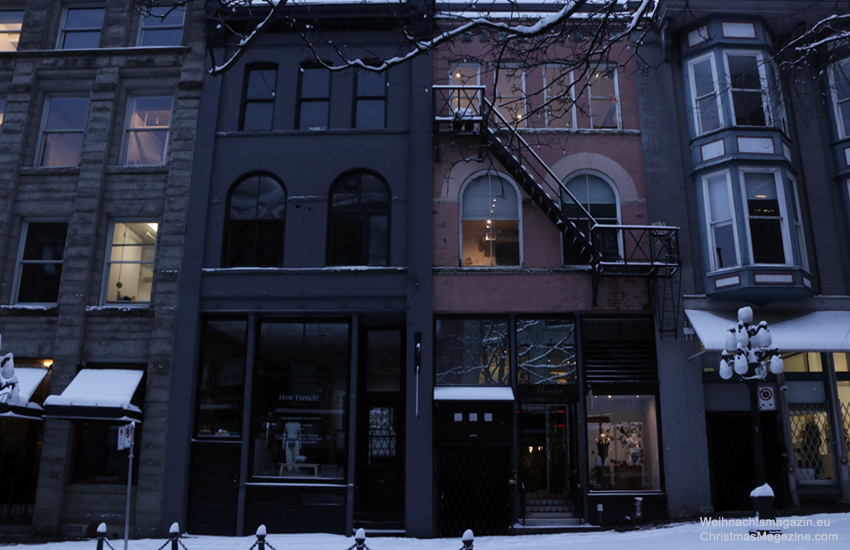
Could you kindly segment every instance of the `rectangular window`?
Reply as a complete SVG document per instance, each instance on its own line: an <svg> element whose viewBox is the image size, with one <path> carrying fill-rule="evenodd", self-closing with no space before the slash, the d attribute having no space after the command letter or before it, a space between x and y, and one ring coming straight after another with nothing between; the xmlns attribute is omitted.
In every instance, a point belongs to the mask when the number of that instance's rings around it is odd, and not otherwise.
<svg viewBox="0 0 850 550"><path fill-rule="evenodd" d="M713 57L711 55L692 61L688 64L690 80L692 103L696 132L699 135L721 127L723 123L719 102L719 98L717 78Z"/></svg>
<svg viewBox="0 0 850 550"><path fill-rule="evenodd" d="M59 35L57 49L91 49L98 48L104 16L104 8L93 8L67 7L65 11Z"/></svg>
<svg viewBox="0 0 850 550"><path fill-rule="evenodd" d="M624 491L657 490L661 489L658 443L656 400L655 395L604 395L604 388L600 387L599 395L589 396L587 419L588 455L590 467L590 491Z"/></svg>
<svg viewBox="0 0 850 550"><path fill-rule="evenodd" d="M58 298L68 223L64 222L30 222L25 227L18 264L17 285L17 303L56 303Z"/></svg>
<svg viewBox="0 0 850 550"><path fill-rule="evenodd" d="M386 127L386 110L387 76L385 72L378 73L371 71L361 71L356 74L355 118L354 127L365 129Z"/></svg>
<svg viewBox="0 0 850 550"><path fill-rule="evenodd" d="M577 370L575 336L575 325L572 319L554 319L519 319L516 326L517 336L517 350L518 360L517 367L519 384L541 385L560 384L575 384L577 380Z"/></svg>
<svg viewBox="0 0 850 550"><path fill-rule="evenodd" d="M158 224L153 222L113 222L112 235L107 257L106 276L105 301L111 303L127 303L150 302L151 296Z"/></svg>
<svg viewBox="0 0 850 550"><path fill-rule="evenodd" d="M276 94L277 68L273 66L256 66L247 68L245 76L245 86L243 98L242 131L258 131L271 130L273 126L274 103Z"/></svg>
<svg viewBox="0 0 850 550"><path fill-rule="evenodd" d="M706 212L709 231L709 253L712 271L739 265L736 242L734 213L730 190L728 173L723 173L706 176L704 180L706 203Z"/></svg>
<svg viewBox="0 0 850 550"><path fill-rule="evenodd" d="M547 64L544 69L544 96L546 123L548 128L572 128L574 118L573 114L574 106L574 90L571 71L555 64Z"/></svg>
<svg viewBox="0 0 850 550"><path fill-rule="evenodd" d="M300 130L326 130L329 126L330 82L330 74L328 70L318 67L300 67L299 84L299 107L297 127Z"/></svg>
<svg viewBox="0 0 850 550"><path fill-rule="evenodd" d="M451 103L455 118L461 119L469 117L480 116L479 90L472 88L470 89L463 89L454 91ZM450 68L450 85L454 87L472 87L480 85L480 66L476 63L455 63Z"/></svg>
<svg viewBox="0 0 850 550"><path fill-rule="evenodd" d="M766 126L770 124L769 97L767 87L767 79L761 56L757 54L741 53L726 53L727 72L729 83L730 96L735 124L741 126Z"/></svg>
<svg viewBox="0 0 850 550"><path fill-rule="evenodd" d="M4 10L0 12L0 51L17 51L24 14L24 10Z"/></svg>
<svg viewBox="0 0 850 550"><path fill-rule="evenodd" d="M247 322L243 320L215 319L204 322L201 347L201 362L195 435L201 437L215 436L222 437L238 437L241 432L243 411L245 372L245 363L247 351Z"/></svg>
<svg viewBox="0 0 850 550"><path fill-rule="evenodd" d="M769 172L744 172L743 175L747 217L753 263L760 264L784 264L788 262L787 253L788 252L786 218L777 180L779 173Z"/></svg>
<svg viewBox="0 0 850 550"><path fill-rule="evenodd" d="M124 165L165 165L167 144L171 119L173 96L142 96L131 98L127 122Z"/></svg>
<svg viewBox="0 0 850 550"><path fill-rule="evenodd" d="M495 105L498 111L511 126L518 127L526 127L526 120L525 73L524 69L518 66L508 64L500 67L496 73L495 91L496 91Z"/></svg>
<svg viewBox="0 0 850 550"><path fill-rule="evenodd" d="M799 265L808 271L808 262L804 231L802 221L802 214L797 185L794 179L789 177L790 187L790 197L791 203L790 208L794 226L794 231L797 243L797 248L800 258Z"/></svg>
<svg viewBox="0 0 850 550"><path fill-rule="evenodd" d="M509 340L509 327L507 319L483 319L443 318L437 320L435 341L436 385L488 386L509 386L511 382Z"/></svg>
<svg viewBox="0 0 850 550"><path fill-rule="evenodd" d="M147 8L147 12L142 14L138 46L181 46L185 14L185 6L171 5L158 5Z"/></svg>
<svg viewBox="0 0 850 550"><path fill-rule="evenodd" d="M253 385L252 418L253 461L251 474L255 477L284 477L305 480L344 478L346 461L348 386L350 359L349 326L344 323L302 322L266 322L261 324Z"/></svg>
<svg viewBox="0 0 850 550"><path fill-rule="evenodd" d="M39 155L37 165L45 167L71 167L79 165L88 107L88 97L48 97L45 106Z"/></svg>
<svg viewBox="0 0 850 550"><path fill-rule="evenodd" d="M620 112L617 71L615 67L606 67L602 66L592 70L588 78L588 90L591 127L595 129L613 129L620 128Z"/></svg>
<svg viewBox="0 0 850 550"><path fill-rule="evenodd" d="M833 66L830 72L830 84L835 112L836 121L839 137L842 139L850 137L850 59L841 62Z"/></svg>

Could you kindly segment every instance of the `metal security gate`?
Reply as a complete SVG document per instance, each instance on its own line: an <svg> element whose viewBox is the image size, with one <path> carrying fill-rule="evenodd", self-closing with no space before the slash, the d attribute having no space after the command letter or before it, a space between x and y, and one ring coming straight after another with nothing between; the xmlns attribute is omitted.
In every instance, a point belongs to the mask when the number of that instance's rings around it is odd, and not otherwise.
<svg viewBox="0 0 850 550"><path fill-rule="evenodd" d="M498 535L507 534L510 523L511 477L511 449L509 445L462 445L441 446L437 451L437 464L439 523L439 537L458 537L467 529L471 529L475 535Z"/></svg>

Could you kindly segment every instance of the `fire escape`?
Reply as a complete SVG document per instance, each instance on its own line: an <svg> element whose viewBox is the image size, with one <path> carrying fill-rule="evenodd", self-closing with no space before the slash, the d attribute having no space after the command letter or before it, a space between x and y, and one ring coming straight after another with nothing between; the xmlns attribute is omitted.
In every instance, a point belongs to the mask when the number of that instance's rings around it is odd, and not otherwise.
<svg viewBox="0 0 850 550"><path fill-rule="evenodd" d="M457 86L433 85L436 135L447 134L477 136L480 140L482 158L488 154L495 158L539 207L563 235L565 242L583 262L591 268L593 279L593 303L596 303L599 278L605 276L629 276L646 278L650 301L654 295L657 326L662 338L666 335L676 337L679 313L681 260L678 243L678 227L659 225L624 225L600 224L573 195L510 122L484 96L484 86Z"/></svg>

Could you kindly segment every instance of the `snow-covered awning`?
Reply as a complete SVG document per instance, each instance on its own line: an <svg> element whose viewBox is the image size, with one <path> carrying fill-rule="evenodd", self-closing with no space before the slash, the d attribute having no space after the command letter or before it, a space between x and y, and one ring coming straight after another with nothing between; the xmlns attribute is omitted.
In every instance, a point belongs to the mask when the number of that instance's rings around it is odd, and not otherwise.
<svg viewBox="0 0 850 550"><path fill-rule="evenodd" d="M143 376L143 371L122 369L82 369L60 395L51 395L46 398L44 404L44 418L83 419L141 422L142 410L130 402Z"/></svg>
<svg viewBox="0 0 850 550"><path fill-rule="evenodd" d="M512 388L508 387L478 386L455 386L451 387L434 387L434 401L514 401L515 397Z"/></svg>
<svg viewBox="0 0 850 550"><path fill-rule="evenodd" d="M762 315L756 312L754 322L767 321L774 345L781 353L794 352L850 352L850 311L830 311L796 312L766 312ZM733 312L718 312L690 309L685 312L705 350L716 351L724 349L726 332L730 326L737 325L737 314Z"/></svg>
<svg viewBox="0 0 850 550"><path fill-rule="evenodd" d="M10 404L7 399L0 401L0 416L41 420L43 410L41 406L30 402L30 400L40 384L48 373L48 369L44 368L15 367L15 374L18 380L18 404Z"/></svg>

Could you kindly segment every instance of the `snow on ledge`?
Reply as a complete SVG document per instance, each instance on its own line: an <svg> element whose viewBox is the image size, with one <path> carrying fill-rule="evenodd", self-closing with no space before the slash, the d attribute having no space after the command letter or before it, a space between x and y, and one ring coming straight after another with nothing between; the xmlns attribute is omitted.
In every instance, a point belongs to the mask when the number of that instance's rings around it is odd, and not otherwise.
<svg viewBox="0 0 850 550"><path fill-rule="evenodd" d="M434 387L434 401L514 401L515 399L512 388L508 387L476 386L455 386L451 387Z"/></svg>

